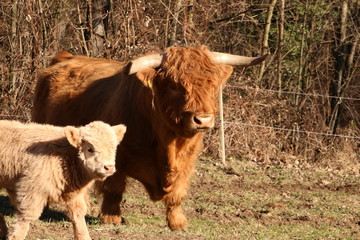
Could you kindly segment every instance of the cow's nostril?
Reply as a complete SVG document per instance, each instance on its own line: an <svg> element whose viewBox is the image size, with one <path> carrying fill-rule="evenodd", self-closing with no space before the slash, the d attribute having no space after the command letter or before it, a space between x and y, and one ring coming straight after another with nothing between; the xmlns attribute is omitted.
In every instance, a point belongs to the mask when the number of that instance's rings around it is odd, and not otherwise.
<svg viewBox="0 0 360 240"><path fill-rule="evenodd" d="M198 116L194 116L194 122L199 125L201 124L201 121L196 117Z"/></svg>
<svg viewBox="0 0 360 240"><path fill-rule="evenodd" d="M198 115L193 117L193 120L196 126L196 128L201 129L203 129L212 128L214 123L214 116L212 115Z"/></svg>

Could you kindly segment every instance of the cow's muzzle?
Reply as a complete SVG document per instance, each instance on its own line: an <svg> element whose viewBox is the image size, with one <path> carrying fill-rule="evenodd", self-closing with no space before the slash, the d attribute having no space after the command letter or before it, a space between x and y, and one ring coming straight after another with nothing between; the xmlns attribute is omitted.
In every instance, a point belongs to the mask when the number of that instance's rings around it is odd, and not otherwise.
<svg viewBox="0 0 360 240"><path fill-rule="evenodd" d="M192 119L192 124L195 130L198 131L206 131L210 129L215 126L214 125L215 119L214 114L201 114L197 115L194 115Z"/></svg>

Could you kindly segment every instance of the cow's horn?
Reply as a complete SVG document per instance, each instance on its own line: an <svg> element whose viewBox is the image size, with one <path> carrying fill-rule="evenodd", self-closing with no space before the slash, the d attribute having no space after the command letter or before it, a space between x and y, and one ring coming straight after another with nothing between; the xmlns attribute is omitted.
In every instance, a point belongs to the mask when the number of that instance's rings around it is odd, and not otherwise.
<svg viewBox="0 0 360 240"><path fill-rule="evenodd" d="M162 54L150 54L136 59L132 61L132 64L129 71L129 74L133 74L138 72L144 69L149 68L155 68L159 66L160 66L161 63L164 55Z"/></svg>
<svg viewBox="0 0 360 240"><path fill-rule="evenodd" d="M234 66L243 66L243 67L255 65L260 63L266 59L268 55L264 55L260 57L248 57L236 55L229 54L217 52L211 52L213 59L213 61L219 64L224 64Z"/></svg>

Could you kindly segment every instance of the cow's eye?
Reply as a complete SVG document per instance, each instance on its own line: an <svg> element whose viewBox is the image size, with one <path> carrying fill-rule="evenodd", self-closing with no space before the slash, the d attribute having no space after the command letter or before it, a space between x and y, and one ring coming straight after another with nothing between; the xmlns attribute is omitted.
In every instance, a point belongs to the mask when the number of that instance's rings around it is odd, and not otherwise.
<svg viewBox="0 0 360 240"><path fill-rule="evenodd" d="M89 147L88 149L87 147L87 152L92 153L94 153L94 149Z"/></svg>
<svg viewBox="0 0 360 240"><path fill-rule="evenodd" d="M170 84L169 88L172 90L177 90L178 89L177 85L173 84Z"/></svg>

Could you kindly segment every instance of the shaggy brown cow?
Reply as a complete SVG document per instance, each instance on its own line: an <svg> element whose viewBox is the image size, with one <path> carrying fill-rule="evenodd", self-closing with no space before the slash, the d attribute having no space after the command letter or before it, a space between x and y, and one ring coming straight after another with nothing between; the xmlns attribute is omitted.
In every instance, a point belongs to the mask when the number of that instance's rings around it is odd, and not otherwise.
<svg viewBox="0 0 360 240"><path fill-rule="evenodd" d="M47 203L63 202L66 206L67 213L73 224L75 240L91 240L85 222L85 216L87 207L85 199L88 187L97 179L103 179L115 172L115 162L117 146L123 137L126 129L124 125L119 125L111 127L103 122L95 121L83 127L77 128L69 126L61 127L31 123L25 124L15 121L0 120L0 189L4 188L8 191L11 202L16 208L15 222L9 230L8 240L24 240L29 227L30 221L38 218ZM2 215L0 215L0 239L7 235L7 228Z"/></svg>
<svg viewBox="0 0 360 240"><path fill-rule="evenodd" d="M232 66L249 66L262 62L266 57L254 58L211 52L204 46L199 47L169 48L163 53L146 55L128 63L124 63L103 59L98 59L81 56L74 56L66 52L59 52L52 61L52 65L42 73L36 87L32 121L62 125L70 124L81 125L96 119L112 124L124 123L128 128L123 141L118 150L117 167L119 171L105 181L102 189L103 197L101 220L106 223L120 223L122 219L119 205L124 191L127 176L137 179L143 184L153 201L163 201L167 209L166 214L169 228L173 230L184 229L187 225L187 220L183 212L181 205L186 194L189 180L198 154L201 148L203 132L213 127L217 108L217 99L220 85L224 84L232 72Z"/></svg>

